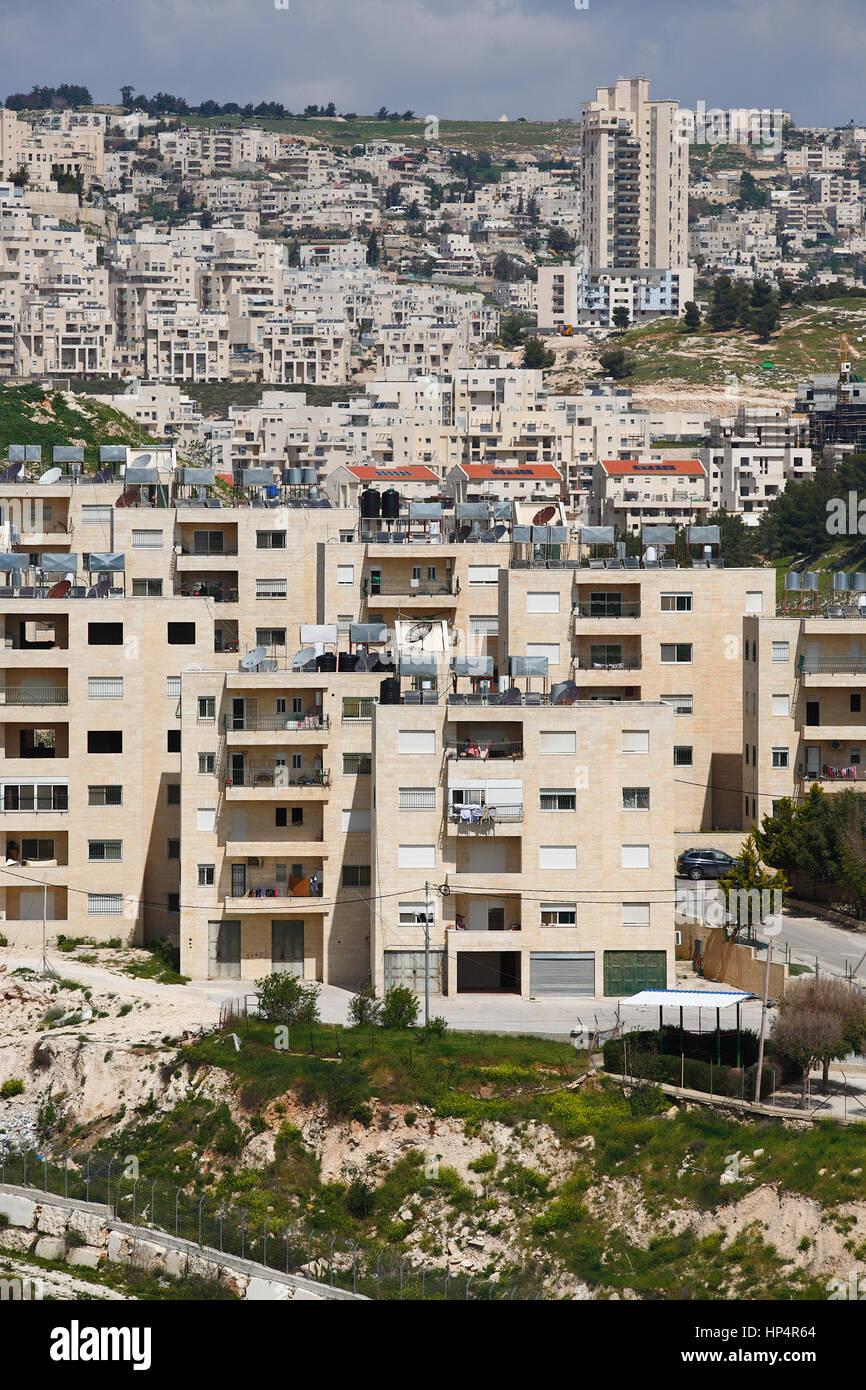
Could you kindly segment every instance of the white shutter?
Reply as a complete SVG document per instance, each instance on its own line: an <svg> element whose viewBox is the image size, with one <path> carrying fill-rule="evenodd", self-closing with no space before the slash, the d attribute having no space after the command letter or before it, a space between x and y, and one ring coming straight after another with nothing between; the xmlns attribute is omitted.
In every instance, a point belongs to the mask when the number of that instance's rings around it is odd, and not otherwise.
<svg viewBox="0 0 866 1390"><path fill-rule="evenodd" d="M576 730L549 730L540 732L539 741L540 753L545 754L576 754Z"/></svg>
<svg viewBox="0 0 866 1390"><path fill-rule="evenodd" d="M81 520L83 525L109 524L112 516L112 507L103 505L90 505L84 504L81 510Z"/></svg>
<svg viewBox="0 0 866 1390"><path fill-rule="evenodd" d="M166 679L166 696L169 698L175 698L179 699L181 696L181 676L168 676Z"/></svg>
<svg viewBox="0 0 866 1390"><path fill-rule="evenodd" d="M521 805L523 801L523 785L522 780L508 779L488 779L486 786L486 799L488 804L497 806L506 805Z"/></svg>
<svg viewBox="0 0 866 1390"><path fill-rule="evenodd" d="M649 753L649 730L622 730L622 753Z"/></svg>
<svg viewBox="0 0 866 1390"><path fill-rule="evenodd" d="M772 695L772 715L777 716L789 716L789 696L786 694Z"/></svg>
<svg viewBox="0 0 866 1390"><path fill-rule="evenodd" d="M748 591L746 595L746 613L754 613L759 614L763 612L763 593L760 591Z"/></svg>
<svg viewBox="0 0 866 1390"><path fill-rule="evenodd" d="M414 845L407 844L398 846L398 868L435 868L435 844L426 844Z"/></svg>
<svg viewBox="0 0 866 1390"><path fill-rule="evenodd" d="M90 677L88 681L88 699L123 699L123 677Z"/></svg>
<svg viewBox="0 0 866 1390"><path fill-rule="evenodd" d="M648 928L650 924L650 904L646 902L623 902L622 907L622 927L641 927Z"/></svg>
<svg viewBox="0 0 866 1390"><path fill-rule="evenodd" d="M626 868L649 868L650 864L649 857L649 844L622 844L621 849L621 867Z"/></svg>
<svg viewBox="0 0 866 1390"><path fill-rule="evenodd" d="M548 662L548 666L557 666L560 662L560 644L556 643L527 643L526 652L528 657L546 658Z"/></svg>
<svg viewBox="0 0 866 1390"><path fill-rule="evenodd" d="M121 915L123 908L123 901L122 894L112 894L88 893L87 898L87 916L104 915Z"/></svg>
<svg viewBox="0 0 866 1390"><path fill-rule="evenodd" d="M150 529L131 529L132 549L162 549L164 542L164 534L162 530Z"/></svg>
<svg viewBox="0 0 866 1390"><path fill-rule="evenodd" d="M354 565L337 565L337 585L350 585L354 583Z"/></svg>
<svg viewBox="0 0 866 1390"><path fill-rule="evenodd" d="M556 592L526 592L526 613L560 613L560 594Z"/></svg>
<svg viewBox="0 0 866 1390"><path fill-rule="evenodd" d="M342 831L347 832L370 832L370 809L343 809L342 814Z"/></svg>
<svg viewBox="0 0 866 1390"><path fill-rule="evenodd" d="M495 566L469 565L467 568L468 585L481 585L496 584L498 580L499 568Z"/></svg>
<svg viewBox="0 0 866 1390"><path fill-rule="evenodd" d="M539 850L539 869L577 869L577 846L550 846L540 845Z"/></svg>
<svg viewBox="0 0 866 1390"><path fill-rule="evenodd" d="M215 831L215 826L216 810L213 808L197 808L197 831Z"/></svg>
<svg viewBox="0 0 866 1390"><path fill-rule="evenodd" d="M431 729L398 730L398 753L403 754L435 754L436 749L435 738L435 730Z"/></svg>

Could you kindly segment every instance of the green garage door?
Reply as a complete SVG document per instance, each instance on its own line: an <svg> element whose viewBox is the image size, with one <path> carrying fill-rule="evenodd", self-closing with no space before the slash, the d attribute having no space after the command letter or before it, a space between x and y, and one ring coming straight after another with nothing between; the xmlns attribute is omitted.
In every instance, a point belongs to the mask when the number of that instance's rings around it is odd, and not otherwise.
<svg viewBox="0 0 866 1390"><path fill-rule="evenodd" d="M595 952L532 952L530 959L530 995L535 998L549 996L572 996L593 997L595 987Z"/></svg>
<svg viewBox="0 0 866 1390"><path fill-rule="evenodd" d="M645 989L666 989L666 953L662 951L604 951L604 996L624 996L633 994Z"/></svg>

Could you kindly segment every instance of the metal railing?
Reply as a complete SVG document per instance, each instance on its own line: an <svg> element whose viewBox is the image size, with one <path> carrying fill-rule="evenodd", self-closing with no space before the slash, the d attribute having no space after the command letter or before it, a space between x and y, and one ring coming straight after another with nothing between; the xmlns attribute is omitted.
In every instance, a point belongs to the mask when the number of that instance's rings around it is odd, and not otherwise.
<svg viewBox="0 0 866 1390"><path fill-rule="evenodd" d="M238 601L238 590L224 589L219 589L214 586L202 583L189 587L182 587L175 591L176 595L186 597L205 597L216 603L223 602L234 603Z"/></svg>
<svg viewBox="0 0 866 1390"><path fill-rule="evenodd" d="M837 657L812 657L806 656L802 658L801 672L806 675L817 674L861 674L866 673L866 656L845 655Z"/></svg>
<svg viewBox="0 0 866 1390"><path fill-rule="evenodd" d="M228 732L247 731L285 731L296 732L329 730L331 718L327 715L305 715L297 716L285 714L264 714L262 715L246 715L242 717L222 715L222 728Z"/></svg>
<svg viewBox="0 0 866 1390"><path fill-rule="evenodd" d="M591 601L587 602L579 601L575 605L573 610L576 616L583 618L602 619L632 618L641 616L641 602L624 602L617 604L600 604Z"/></svg>
<svg viewBox="0 0 866 1390"><path fill-rule="evenodd" d="M320 786L327 787L331 785L330 771L324 770L317 771L310 774L298 774L290 775L290 769L284 764L265 764L241 768L229 769L226 776L226 785L230 787L265 788L292 788L301 789Z"/></svg>
<svg viewBox="0 0 866 1390"><path fill-rule="evenodd" d="M450 581L413 580L409 578L402 580L383 580L375 583L364 577L362 584L362 592L365 597L391 596L422 597L451 595L459 592L459 584L456 589Z"/></svg>
<svg viewBox="0 0 866 1390"><path fill-rule="evenodd" d="M449 805L448 817L451 822L469 828L479 828L484 829L498 823L521 823L524 818L523 803L485 803L483 806L471 803L466 806ZM464 812L477 810L478 815L467 819Z"/></svg>
<svg viewBox="0 0 866 1390"><path fill-rule="evenodd" d="M519 759L524 756L524 745L522 740L479 740L470 736L456 741L448 740L445 744L446 756L450 758L474 760Z"/></svg>
<svg viewBox="0 0 866 1390"><path fill-rule="evenodd" d="M576 657L573 663L576 669L585 670L593 670L616 671L623 670L628 671L641 669L641 659L631 658L616 660L603 660L584 657Z"/></svg>
<svg viewBox="0 0 866 1390"><path fill-rule="evenodd" d="M315 883L309 878L305 878L292 889L286 882L257 883L249 885L243 893L228 893L228 897L237 901L262 899L273 900L281 900L298 898L323 897L323 883L320 875L316 875Z"/></svg>
<svg viewBox="0 0 866 1390"><path fill-rule="evenodd" d="M192 556L204 560L226 556L231 557L238 555L238 545L224 545L222 549L204 549L181 543L181 556Z"/></svg>
<svg viewBox="0 0 866 1390"><path fill-rule="evenodd" d="M27 706L50 705L64 705L68 703L68 687L49 687L0 687L0 706Z"/></svg>

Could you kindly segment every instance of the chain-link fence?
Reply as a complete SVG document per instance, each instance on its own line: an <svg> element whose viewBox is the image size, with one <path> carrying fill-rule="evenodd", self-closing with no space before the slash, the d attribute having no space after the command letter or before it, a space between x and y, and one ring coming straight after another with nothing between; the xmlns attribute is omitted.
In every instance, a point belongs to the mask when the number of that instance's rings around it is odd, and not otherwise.
<svg viewBox="0 0 866 1390"><path fill-rule="evenodd" d="M61 1162L33 1149L18 1153L0 1155L0 1183L31 1188L58 1196L106 1205L117 1219L135 1227L172 1234L210 1250L250 1260L276 1272L294 1274L374 1299L454 1301L535 1298L539 1289L488 1273L451 1272L423 1264L421 1256L365 1246L343 1233L280 1220L272 1215L257 1219L248 1210L233 1203L220 1202L212 1195L169 1189L144 1175L133 1176L130 1159L68 1153Z"/></svg>

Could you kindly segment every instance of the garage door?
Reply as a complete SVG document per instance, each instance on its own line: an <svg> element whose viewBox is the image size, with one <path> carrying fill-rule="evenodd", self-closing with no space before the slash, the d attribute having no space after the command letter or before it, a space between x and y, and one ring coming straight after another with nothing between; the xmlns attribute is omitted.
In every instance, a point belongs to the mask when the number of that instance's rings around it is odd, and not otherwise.
<svg viewBox="0 0 866 1390"><path fill-rule="evenodd" d="M662 951L605 951L604 956L604 996L621 996L633 994L645 989L665 989L667 984L666 971L666 953Z"/></svg>
<svg viewBox="0 0 866 1390"><path fill-rule="evenodd" d="M532 997L555 996L576 996L593 997L595 990L595 952L532 952L530 960L530 993Z"/></svg>
<svg viewBox="0 0 866 1390"><path fill-rule="evenodd" d="M407 987L420 994L424 992L424 975L425 953L421 951L392 951L384 953L384 986L386 990L394 984ZM432 950L429 954L429 988L431 994L441 995L443 993L445 952Z"/></svg>

